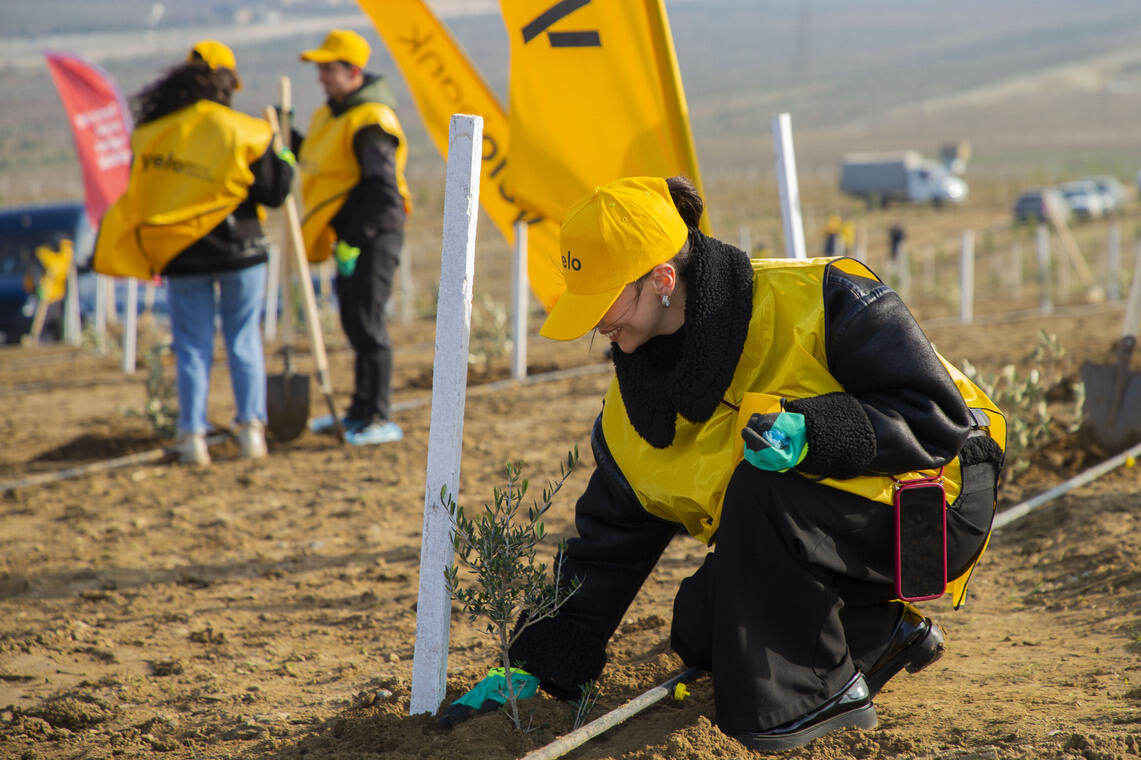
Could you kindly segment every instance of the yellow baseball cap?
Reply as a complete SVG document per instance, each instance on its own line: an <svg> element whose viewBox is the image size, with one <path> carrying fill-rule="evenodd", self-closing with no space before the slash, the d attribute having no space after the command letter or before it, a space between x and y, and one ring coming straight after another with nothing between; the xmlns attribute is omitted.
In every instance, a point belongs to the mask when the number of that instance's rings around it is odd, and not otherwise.
<svg viewBox="0 0 1141 760"><path fill-rule="evenodd" d="M302 52L300 56L300 60L318 63L324 63L338 61L343 61L362 68L366 65L371 53L371 48L368 42L360 35L350 30L334 29L329 33L320 47Z"/></svg>
<svg viewBox="0 0 1141 760"><path fill-rule="evenodd" d="M228 68L234 73L236 81L235 89L239 90L243 87L237 72L236 61L233 50L219 40L200 40L190 50L187 57L188 62L199 60L204 61L211 69Z"/></svg>
<svg viewBox="0 0 1141 760"><path fill-rule="evenodd" d="M557 340L574 340L593 329L617 299L623 289L658 265L668 261L678 253L688 239L688 228L675 207L664 178L632 177L617 180L594 190L571 207L560 229L559 240L566 286L541 328L540 335Z"/></svg>

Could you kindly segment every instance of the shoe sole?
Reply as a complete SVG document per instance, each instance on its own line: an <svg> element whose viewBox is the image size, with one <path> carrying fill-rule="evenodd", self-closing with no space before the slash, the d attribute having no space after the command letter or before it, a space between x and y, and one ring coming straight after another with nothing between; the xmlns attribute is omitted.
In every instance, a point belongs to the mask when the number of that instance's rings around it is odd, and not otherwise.
<svg viewBox="0 0 1141 760"><path fill-rule="evenodd" d="M847 728L856 728L869 730L877 727L878 721L874 705L870 703L853 710L839 714L816 725L794 732L777 736L762 736L737 737L745 746L754 751L769 752L799 748L814 740L834 731Z"/></svg>
<svg viewBox="0 0 1141 760"><path fill-rule="evenodd" d="M307 426L310 432L319 433L332 432L335 428L331 415L323 415L325 416L314 418L308 421ZM342 427L346 433L359 431L364 426L357 423L349 423L342 419Z"/></svg>
<svg viewBox="0 0 1141 760"><path fill-rule="evenodd" d="M873 697L879 692L888 681L904 668L910 673L917 673L940 659L945 651L945 636L942 629L933 621L927 633L922 639L906 647L874 672L865 674L865 678L870 692Z"/></svg>

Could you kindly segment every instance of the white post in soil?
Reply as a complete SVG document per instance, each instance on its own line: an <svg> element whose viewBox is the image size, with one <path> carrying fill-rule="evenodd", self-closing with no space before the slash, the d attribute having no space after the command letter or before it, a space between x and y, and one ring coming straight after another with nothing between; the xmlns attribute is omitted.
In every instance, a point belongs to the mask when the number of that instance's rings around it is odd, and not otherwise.
<svg viewBox="0 0 1141 760"><path fill-rule="evenodd" d="M751 232L749 225L739 225L739 240L738 247L751 257L752 253Z"/></svg>
<svg viewBox="0 0 1141 760"><path fill-rule="evenodd" d="M960 272L960 324L970 324L973 320L973 310L975 275L975 260L974 239L973 230L964 230L961 237Z"/></svg>
<svg viewBox="0 0 1141 760"><path fill-rule="evenodd" d="M1039 223L1036 230L1036 241L1037 273L1040 291L1040 300L1039 311L1043 314L1049 314L1053 312L1051 273L1050 235L1048 225Z"/></svg>
<svg viewBox="0 0 1141 760"><path fill-rule="evenodd" d="M798 183L790 117L788 113L782 113L773 119L772 124L785 241L786 257L802 259L807 258L801 212Z"/></svg>
<svg viewBox="0 0 1141 760"><path fill-rule="evenodd" d="M1121 247L1121 232L1120 221L1114 220L1108 227L1106 274L1107 296L1110 301L1119 301L1121 296L1121 273L1120 269Z"/></svg>
<svg viewBox="0 0 1141 760"><path fill-rule="evenodd" d="M82 321L80 311L80 305L78 289L78 276L76 264L73 260L67 274L67 285L65 294L63 336L64 341L73 346L79 346L82 342Z"/></svg>
<svg viewBox="0 0 1141 760"><path fill-rule="evenodd" d="M117 285L116 278L110 277L104 277L104 286L106 290L108 307L106 312L107 322L110 325L115 325L119 323L117 305Z"/></svg>
<svg viewBox="0 0 1141 760"><path fill-rule="evenodd" d="M264 339L267 343L276 340L277 336L280 272L281 249L277 246L271 246L268 253L267 278L265 297Z"/></svg>
<svg viewBox="0 0 1141 760"><path fill-rule="evenodd" d="M527 264L528 242L527 224L521 220L515 223L515 243L512 291L512 311L513 327L512 332L513 348L511 377L516 380L525 379L527 372L527 334L529 305Z"/></svg>
<svg viewBox="0 0 1141 760"><path fill-rule="evenodd" d="M123 334L122 371L129 374L135 372L136 358L138 310L138 280L131 276L127 281L127 289L125 311L123 326Z"/></svg>
<svg viewBox="0 0 1141 760"><path fill-rule="evenodd" d="M445 585L444 572L452 566L451 518L441 500L441 489L458 501L458 493L470 333L483 122L480 116L456 114L451 117L444 203L441 270L437 312L431 412L418 597L416 635L412 675L410 714L434 713L445 698L451 600Z"/></svg>

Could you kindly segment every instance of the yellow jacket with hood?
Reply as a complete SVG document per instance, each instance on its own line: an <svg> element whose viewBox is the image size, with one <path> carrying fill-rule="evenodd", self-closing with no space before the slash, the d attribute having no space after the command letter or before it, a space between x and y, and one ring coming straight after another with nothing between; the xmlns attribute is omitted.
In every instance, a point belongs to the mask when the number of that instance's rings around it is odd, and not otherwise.
<svg viewBox="0 0 1141 760"><path fill-rule="evenodd" d="M340 103L328 102L315 111L298 153L304 209L302 227L308 260L319 263L329 257L337 240L342 238L351 245L359 246L363 243L362 219L345 219L346 204L362 182L362 167L358 157L356 140L363 129L375 126L396 143L389 165L374 168L382 174L372 198L362 198L358 208L347 208L348 216L355 217L371 214L380 219L396 214L400 225L411 210L411 197L404 174L407 157L407 144L402 128L393 108L395 101L384 79L369 74L366 83ZM400 208L365 208L369 206L396 206Z"/></svg>

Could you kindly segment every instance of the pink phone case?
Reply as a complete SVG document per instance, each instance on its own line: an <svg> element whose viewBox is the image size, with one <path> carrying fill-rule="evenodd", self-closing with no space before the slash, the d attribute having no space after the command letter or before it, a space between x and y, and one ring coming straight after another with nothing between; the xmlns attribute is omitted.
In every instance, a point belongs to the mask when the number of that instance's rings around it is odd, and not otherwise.
<svg viewBox="0 0 1141 760"><path fill-rule="evenodd" d="M899 599L906 601L923 601L941 597L946 592L947 558L946 533L946 496L940 477L936 478L897 482L893 499L895 512L895 589ZM942 525L940 547L940 563L942 567L942 585L937 593L909 596L905 594L902 588L901 507L900 500L903 492L917 488L938 489L942 505Z"/></svg>

